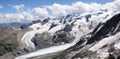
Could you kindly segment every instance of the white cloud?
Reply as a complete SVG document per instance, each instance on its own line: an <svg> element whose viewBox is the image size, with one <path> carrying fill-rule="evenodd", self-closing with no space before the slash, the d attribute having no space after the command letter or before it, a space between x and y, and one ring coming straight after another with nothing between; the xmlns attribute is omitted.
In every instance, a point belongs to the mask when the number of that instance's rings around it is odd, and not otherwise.
<svg viewBox="0 0 120 59"><path fill-rule="evenodd" d="M2 7L4 6L0 5L0 9L4 8Z"/></svg>
<svg viewBox="0 0 120 59"><path fill-rule="evenodd" d="M25 19L23 15L22 14L18 14L17 13L13 14L2 14L1 16L3 21L1 22L9 22L7 23L12 22L20 22L24 20Z"/></svg>
<svg viewBox="0 0 120 59"><path fill-rule="evenodd" d="M119 6L120 8L120 0L115 0L117 1L107 3L105 4L91 3L84 3L79 1L71 4L72 5L66 5L54 3L54 4L47 6L43 6L42 8L38 7L36 7L32 9L26 11L22 11L20 10L23 10L24 6L23 4L17 5L12 5L12 7L13 7L18 11L20 11L19 14L17 11L17 13L5 14L0 14L0 21L3 22L16 22L14 21L23 22L24 20L28 20L31 21L35 19L33 18L39 17L41 19L49 17L47 16L55 17L53 16L65 15L75 13L83 13L93 11L99 11L101 9L107 10L106 9L109 11L118 11L120 10Z"/></svg>
<svg viewBox="0 0 120 59"><path fill-rule="evenodd" d="M19 4L21 5L10 5L18 11L22 11L24 7L24 4Z"/></svg>
<svg viewBox="0 0 120 59"><path fill-rule="evenodd" d="M36 16L37 14L40 18L44 18L48 16L48 12L46 8L38 8L40 7L32 9L33 13L35 13Z"/></svg>
<svg viewBox="0 0 120 59"><path fill-rule="evenodd" d="M44 7L51 11L52 15L56 16L57 14L57 16L60 15L65 15L75 13L81 13L88 12L100 9L102 6L101 4L93 3L88 3L90 4L86 3L84 3L79 1L74 3L73 3L70 5L64 5L55 3L52 5L46 6Z"/></svg>
<svg viewBox="0 0 120 59"><path fill-rule="evenodd" d="M120 0L116 0L116 1L105 3L107 4L90 3L84 3L79 1L71 4L72 5L65 5L54 3L53 5L45 6L44 7L49 10L50 10L53 16L55 16L58 15L56 16L61 15L65 15L75 13L82 13L94 11L92 12L96 11L105 10L107 9L109 11L119 11L120 9Z"/></svg>
<svg viewBox="0 0 120 59"><path fill-rule="evenodd" d="M35 19L32 17L34 17L30 11L25 11L20 13L26 18L24 19L31 21Z"/></svg>
<svg viewBox="0 0 120 59"><path fill-rule="evenodd" d="M66 5L55 4L57 3L53 4L52 6L46 6L49 10L50 8L50 12L51 11L53 15L60 15L58 14L62 15L65 15L66 14L66 10L65 12L66 8L70 8L68 7L70 6ZM65 8L64 9L64 7L65 7Z"/></svg>
<svg viewBox="0 0 120 59"><path fill-rule="evenodd" d="M120 11L120 0L115 0L115 1L108 3L104 4L104 6L102 6L108 10L113 11Z"/></svg>
<svg viewBox="0 0 120 59"><path fill-rule="evenodd" d="M33 16L30 12L26 11L19 13L4 14L0 14L0 23L4 23L15 22L21 22L28 21L32 21L33 20ZM28 22L26 22L26 23L27 23Z"/></svg>
<svg viewBox="0 0 120 59"><path fill-rule="evenodd" d="M21 14L5 14L5 18L7 19L14 20L20 20L24 19L24 16Z"/></svg>
<svg viewBox="0 0 120 59"><path fill-rule="evenodd" d="M55 3L53 5L49 6L44 6L51 11L54 16L57 15L64 15L73 13L78 12L76 13L81 13L85 11L85 9L81 6L77 7L79 6L74 6L74 4L72 5L63 5Z"/></svg>

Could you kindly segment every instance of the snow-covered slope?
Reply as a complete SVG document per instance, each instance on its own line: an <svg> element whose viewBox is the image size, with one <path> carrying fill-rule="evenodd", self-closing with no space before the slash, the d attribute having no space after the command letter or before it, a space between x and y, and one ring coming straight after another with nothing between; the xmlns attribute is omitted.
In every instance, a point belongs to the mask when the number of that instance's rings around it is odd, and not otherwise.
<svg viewBox="0 0 120 59"><path fill-rule="evenodd" d="M60 54L58 57L58 59L77 59L81 58L86 59L103 59L109 57L110 55L114 55L117 53L114 51L119 51L120 47L119 48L120 38L120 17L119 10L117 9L114 10L110 8L106 7L105 9L103 8L102 8L88 12L82 13L77 13L69 14L65 16L60 16L56 18L49 18L45 19L42 21L40 21L33 23L28 27L32 29L24 34L21 40L21 41L24 46L20 49L25 49L29 51L30 51L30 53L16 57L15 59L25 59L34 57L38 56L42 56L48 54L60 52L63 52L63 54ZM48 38L45 42L48 40L49 40L53 41L49 43L52 45L46 48L40 49L39 50L38 45L41 43L37 42L37 45L36 43L37 39L38 41L44 39L47 35L50 35L50 37L47 37ZM36 35L40 35L44 38L42 38L36 39ZM45 37L42 36L45 33L49 33L45 35ZM109 52L110 49L113 49L113 51L111 52ZM117 4L117 1L113 2L113 3ZM108 4L107 4L103 6L105 7L106 5L110 5ZM55 58L57 59L57 57ZM111 47L112 45L112 48ZM114 46L114 49L113 48Z"/></svg>
<svg viewBox="0 0 120 59"><path fill-rule="evenodd" d="M102 53L106 53L106 52L108 48L109 47L107 47L103 49L99 49L102 47L106 45L108 46L114 43L116 43L115 46L118 50L119 48L118 44L119 38L119 32L116 34L112 36L111 34L113 34L119 27L119 23L118 25L119 19L114 18L116 19L114 20L111 18L118 13L115 12L110 11L106 12L102 12L98 14L98 12L94 13L93 12L80 14L76 16L72 15L69 15L69 18L68 15L62 18L62 17L58 19L59 18L53 19L46 19L42 21L44 22L41 22L35 23L28 27L30 28L34 29L33 30L26 32L21 40L24 45L24 49L25 47L28 51L29 50L36 51L31 53L30 53L20 56L19 56L14 59L24 59L33 57L38 56L44 55L52 53L54 53L58 52L63 51L71 47L77 46L75 45L82 40L83 39L81 39L83 35L88 35L86 34L91 33L91 35L89 35L90 39L88 39L85 41L88 46L92 46L92 47L88 49L91 51L98 51L99 55L101 51L105 51ZM34 42L32 42L32 40L35 36L37 34L41 34L45 32L51 33L49 34L52 36L59 36L55 34L60 31L61 32L67 32L73 36L74 37L72 42L66 43L67 42L63 41L64 44L61 45L61 44L57 46L52 46L47 48L41 49L37 51L34 50L36 50L36 47ZM110 36L111 37L103 38L106 36ZM98 41L101 41L97 43L94 43ZM119 18L119 16L117 16L115 17ZM85 46L85 42L84 44L81 44ZM108 30L106 29L107 27L108 29ZM106 54L109 55L109 53ZM114 23L109 23L112 22ZM100 37L103 36L102 38ZM111 21L112 20L114 21ZM105 33L102 33L103 32Z"/></svg>
<svg viewBox="0 0 120 59"><path fill-rule="evenodd" d="M107 20L106 21L106 22L98 24L98 27L97 27L88 35L83 36L79 42L77 42L77 44L72 47L65 52L67 55L63 56L59 56L60 58L65 57L70 55L70 57L69 58L65 58L67 59L71 58L72 59L77 59L81 58L90 59L88 58L93 59L108 59L112 58L115 59L115 58L119 59L119 55L120 51L119 49L120 37L120 14L118 13L119 14L114 14L114 16Z"/></svg>
<svg viewBox="0 0 120 59"><path fill-rule="evenodd" d="M73 17L75 16L73 15L70 16L72 17L68 16L72 19L70 19L67 18L68 14L67 16L62 18L59 20L55 19L57 20L52 20L52 19L47 22L44 24L42 24L46 21L40 22L42 23L37 23L33 24L30 26L29 27L33 29L33 30L26 32L22 39L21 39L24 45L25 43L26 47L30 48L35 49L34 43L31 42L32 38L36 35L34 34L40 34L46 32L48 32L52 35L54 35L54 33L60 30L64 29L67 24L71 25L72 30L69 32L73 35L76 36L74 33L80 30L80 31L85 33L86 32L87 33L91 31L89 31L90 29L93 30L98 23L104 20L102 19L106 16L107 16L106 18L111 17L111 15L109 16L108 17L107 15L113 12L106 12L104 13L103 14L98 16L99 15L95 15L93 12L93 14L87 13ZM51 27L53 23L57 25L56 26L52 28L49 27ZM92 16L88 18L85 16L89 16L87 15L91 15ZM89 29L90 26L93 27ZM73 19L71 20L73 21L68 21L70 20ZM44 20L48 21L46 19ZM97 19L99 20L96 20Z"/></svg>

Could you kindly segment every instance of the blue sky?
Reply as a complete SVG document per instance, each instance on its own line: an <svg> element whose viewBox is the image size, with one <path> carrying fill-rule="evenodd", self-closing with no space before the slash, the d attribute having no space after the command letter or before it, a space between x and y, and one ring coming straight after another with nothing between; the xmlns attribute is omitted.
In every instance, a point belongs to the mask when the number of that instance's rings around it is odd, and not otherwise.
<svg viewBox="0 0 120 59"><path fill-rule="evenodd" d="M36 18L43 19L47 18L48 17L52 17L50 18L55 17L62 16L64 15L76 13L83 13L87 12L100 10L103 9L107 9L111 11L112 10L116 10L120 8L118 8L119 6L118 2L120 1L115 0L117 1L111 0L0 0L0 23L11 22L23 22L32 21L36 19ZM109 4L106 4L107 3Z"/></svg>
<svg viewBox="0 0 120 59"><path fill-rule="evenodd" d="M25 5L25 9L31 9L37 7L41 7L45 5L51 5L55 3L62 4L68 4L68 5L78 1L83 1L81 2L88 3L95 2L101 4L108 3L106 2L111 2L114 0L0 0L0 5L4 7L1 9L0 8L0 13L14 13L17 11L13 8L9 6L11 5L15 5L24 4Z"/></svg>

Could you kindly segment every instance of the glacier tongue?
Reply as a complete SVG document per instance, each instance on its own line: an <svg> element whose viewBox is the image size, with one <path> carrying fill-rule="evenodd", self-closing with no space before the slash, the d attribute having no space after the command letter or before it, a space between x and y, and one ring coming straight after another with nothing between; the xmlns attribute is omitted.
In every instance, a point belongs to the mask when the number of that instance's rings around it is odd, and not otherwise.
<svg viewBox="0 0 120 59"><path fill-rule="evenodd" d="M30 27L30 28L34 29L25 33L21 40L22 40L23 44L24 44L28 47L26 48L29 49L35 50L35 46L33 42L31 41L32 39L35 35L36 34L40 33L38 34L40 34L46 31L48 31L49 27L50 27L51 23L48 23L44 25L42 25L38 23L39 24L34 24L31 26ZM38 28L40 29L37 29Z"/></svg>
<svg viewBox="0 0 120 59"><path fill-rule="evenodd" d="M63 51L76 44L79 40L82 35L83 34L78 32L76 35L75 40L73 42L66 44L57 46L53 46L48 48L42 49L39 50L25 55L21 56L20 56L14 59L25 59L37 56L41 56L47 54L58 52Z"/></svg>

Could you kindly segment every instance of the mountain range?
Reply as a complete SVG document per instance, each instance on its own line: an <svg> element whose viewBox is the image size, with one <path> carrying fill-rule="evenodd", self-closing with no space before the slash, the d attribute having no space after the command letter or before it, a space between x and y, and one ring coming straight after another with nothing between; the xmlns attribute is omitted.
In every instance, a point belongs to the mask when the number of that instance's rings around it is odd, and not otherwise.
<svg viewBox="0 0 120 59"><path fill-rule="evenodd" d="M27 25L29 23L24 23L16 22L12 22L10 23L0 23L0 30L4 30L8 29L19 28L24 25Z"/></svg>
<svg viewBox="0 0 120 59"><path fill-rule="evenodd" d="M16 22L10 23L4 23L0 24L0 49L0 59L120 59L120 12L115 10L104 10L98 9L100 10L81 13L76 13L65 15L59 16L54 18L48 17L45 18L47 19L40 20L40 19L33 21L30 23L20 23ZM11 28L12 26L12 29L8 29Z"/></svg>

